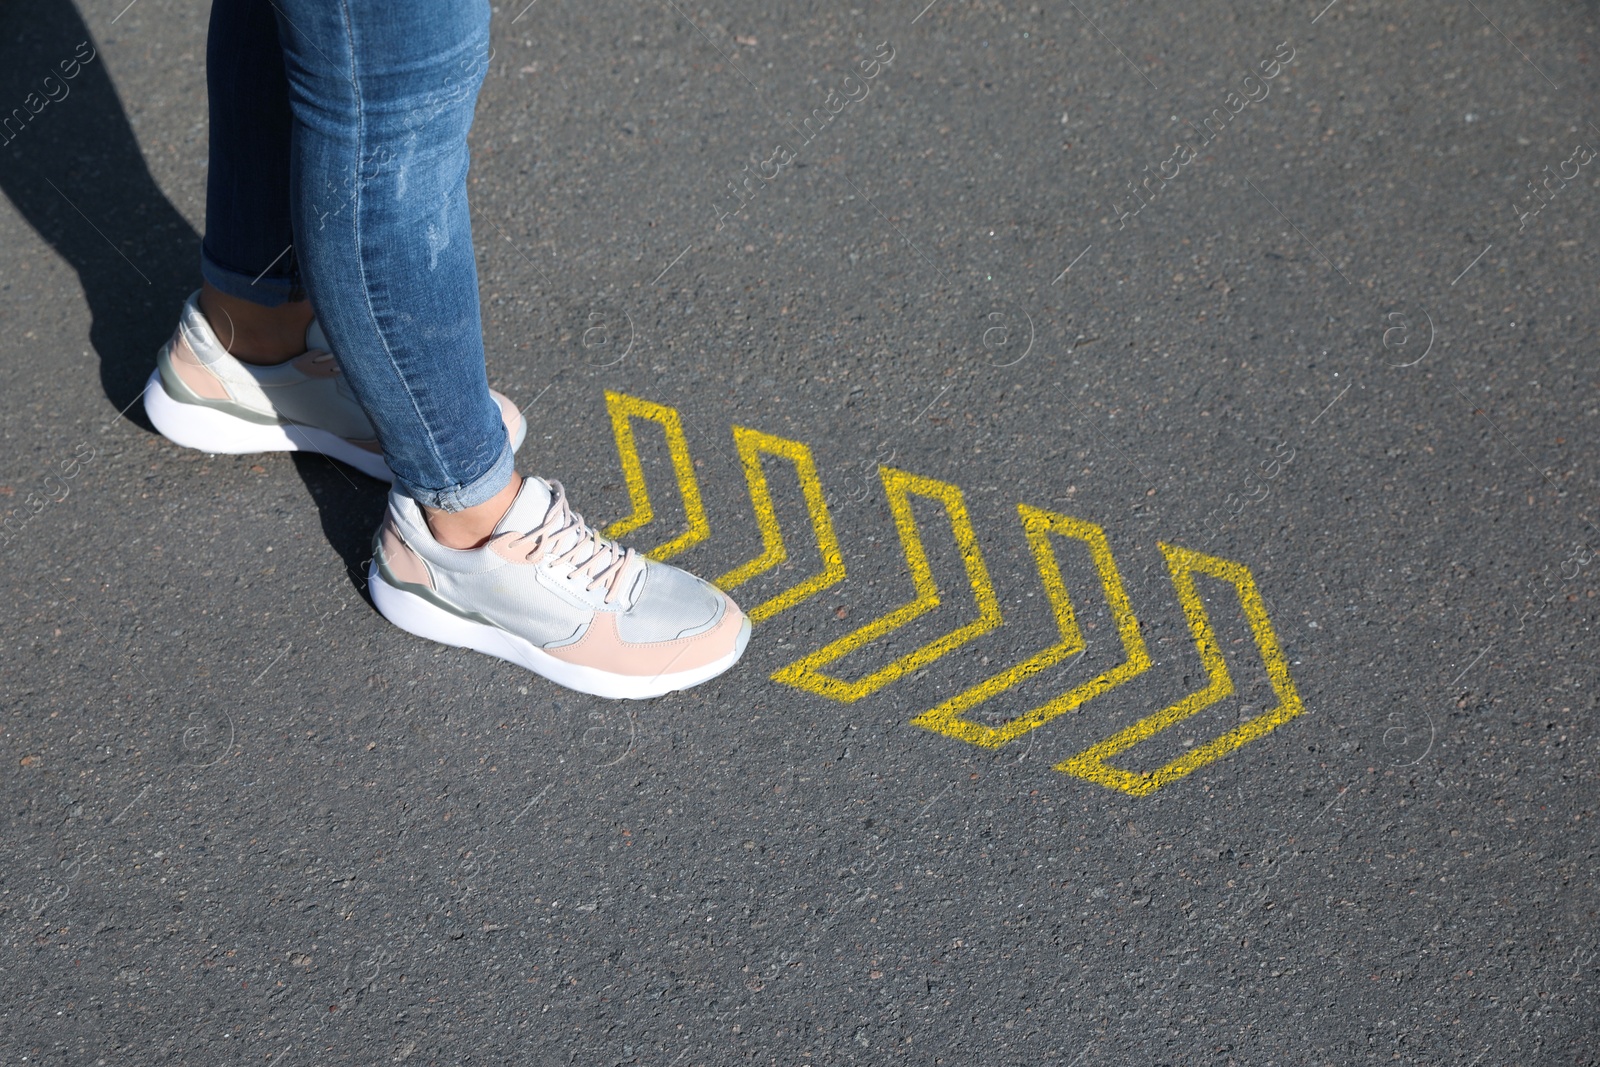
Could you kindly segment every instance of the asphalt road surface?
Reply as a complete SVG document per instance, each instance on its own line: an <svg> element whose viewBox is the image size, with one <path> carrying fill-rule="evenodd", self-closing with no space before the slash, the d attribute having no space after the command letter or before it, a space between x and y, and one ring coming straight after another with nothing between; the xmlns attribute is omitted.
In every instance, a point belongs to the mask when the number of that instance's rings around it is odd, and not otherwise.
<svg viewBox="0 0 1600 1067"><path fill-rule="evenodd" d="M588 517L727 586L761 617L743 663L703 688L640 704L585 699L488 657L427 644L389 626L365 600L364 569L384 487L316 457L209 457L169 445L144 422L137 393L196 276L206 162L203 4L193 0L0 2L0 115L22 105L60 62L87 53L77 77L0 148L0 604L0 1064L727 1065L1594 1064L1600 1022L1594 630L1600 572L1597 5L1543 0L1164 4L942 0L887 4L539 0L497 8L470 178L492 383L530 407L526 469L562 479Z"/></svg>

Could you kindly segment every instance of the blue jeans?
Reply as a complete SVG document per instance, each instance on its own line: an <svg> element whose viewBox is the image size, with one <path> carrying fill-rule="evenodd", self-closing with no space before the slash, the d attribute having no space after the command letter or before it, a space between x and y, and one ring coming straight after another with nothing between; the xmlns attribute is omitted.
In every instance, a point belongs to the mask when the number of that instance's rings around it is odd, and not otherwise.
<svg viewBox="0 0 1600 1067"><path fill-rule="evenodd" d="M226 294L268 306L308 297L358 400L372 421L399 488L425 506L455 511L486 501L508 485L514 468L506 427L488 389L467 192L467 136L488 59L489 0L213 0L207 51L211 149L201 273Z"/></svg>

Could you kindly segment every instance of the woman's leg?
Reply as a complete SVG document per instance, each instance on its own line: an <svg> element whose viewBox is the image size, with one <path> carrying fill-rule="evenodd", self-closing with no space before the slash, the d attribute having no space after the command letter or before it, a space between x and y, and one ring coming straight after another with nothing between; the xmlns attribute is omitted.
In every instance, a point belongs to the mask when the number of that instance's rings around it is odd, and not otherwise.
<svg viewBox="0 0 1600 1067"><path fill-rule="evenodd" d="M213 0L207 43L210 162L207 179L206 233L202 248L202 290L199 304L224 347L237 358L252 363L276 363L303 353L312 310L296 283L290 205L290 171L291 117L282 50L271 0Z"/></svg>
<svg viewBox="0 0 1600 1067"><path fill-rule="evenodd" d="M388 620L418 635L500 656L570 687L607 696L645 698L700 683L732 667L745 649L751 625L725 593L669 565L643 559L605 538L571 509L559 484L516 477L508 432L487 386L466 186L468 129L488 58L488 0L274 0L287 64L293 124L291 207L300 271L328 338L377 433L396 480L368 573L373 603Z"/></svg>
<svg viewBox="0 0 1600 1067"><path fill-rule="evenodd" d="M512 450L502 415L488 390L466 186L468 130L488 58L488 0L275 0L292 116L290 209L299 274L344 373L375 429L400 490L426 507L451 514L500 498L515 479Z"/></svg>
<svg viewBox="0 0 1600 1067"><path fill-rule="evenodd" d="M411 63L363 27L374 18L344 19L345 9L297 0L307 11L282 12L290 0L214 0L208 45L211 151L201 290L182 310L174 336L161 350L145 392L145 412L159 431L177 444L213 453L313 451L341 460L378 479L394 480L367 404L385 419L383 432L411 477L409 485L442 489L442 504L461 506L451 491L493 474L504 445L521 443L526 423L508 398L486 392L469 247L465 278L457 261L440 264L443 290L471 296L471 336L440 338L437 321L417 299L417 279L373 257L372 271L362 259L375 244L429 237L402 222L398 232L362 201L365 181L381 186L385 167L363 174L359 143L370 132L387 160L424 139L391 132L378 119L396 91L457 86L465 70L442 71ZM322 270L321 302L333 309L355 373L341 374L344 353L315 327L298 266L309 243ZM423 310L417 328L383 337L349 314L350 297L380 296L367 306ZM474 82L448 99L466 99L466 115L436 146L463 165ZM395 353L423 376L419 385L401 376L401 396L371 361ZM295 175L297 127L306 129L307 153L331 194ZM387 63L398 75L383 84L362 86L354 73ZM297 57L284 40L289 26L311 26L320 34L298 39L306 55ZM416 127L449 109L410 103L409 126ZM477 372L431 374L421 352ZM417 426L458 425L459 436L418 434ZM299 113L291 106L290 64L300 73ZM492 459L476 464L460 453L466 440ZM478 423L486 403L497 421L481 439ZM313 196L297 215L296 187L312 190ZM351 258L351 238L371 237ZM380 204L394 191L376 188Z"/></svg>

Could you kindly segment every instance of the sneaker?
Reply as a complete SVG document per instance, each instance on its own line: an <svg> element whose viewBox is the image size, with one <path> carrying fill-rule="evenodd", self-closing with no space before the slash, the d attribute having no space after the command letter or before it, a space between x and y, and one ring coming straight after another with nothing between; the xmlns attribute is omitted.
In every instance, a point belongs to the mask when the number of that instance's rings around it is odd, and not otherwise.
<svg viewBox="0 0 1600 1067"><path fill-rule="evenodd" d="M342 461L381 481L393 482L394 477L382 455L374 429L346 383L319 325L314 320L306 334L307 351L283 364L259 367L240 361L226 351L199 308L198 291L185 303L176 332L160 352L144 393L145 410L155 428L172 442L209 453L232 454L300 450L320 453ZM490 391L500 409L514 450L520 446L526 434L525 421L509 397Z"/></svg>
<svg viewBox="0 0 1600 1067"><path fill-rule="evenodd" d="M527 476L510 509L483 547L457 551L436 542L416 502L392 489L387 514L374 539L368 590L377 609L399 628L444 644L472 649L512 662L566 687L609 698L647 698L699 684L731 668L746 648L751 624L734 602L717 588L677 568L646 559L601 536L570 508L561 484Z"/></svg>

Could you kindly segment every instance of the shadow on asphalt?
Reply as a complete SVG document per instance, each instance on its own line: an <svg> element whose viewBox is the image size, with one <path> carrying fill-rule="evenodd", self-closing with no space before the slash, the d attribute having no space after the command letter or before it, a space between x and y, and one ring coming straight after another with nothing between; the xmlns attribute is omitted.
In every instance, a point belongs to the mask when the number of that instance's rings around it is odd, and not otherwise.
<svg viewBox="0 0 1600 1067"><path fill-rule="evenodd" d="M293 453L292 458L296 468L318 510L324 536L343 561L352 583L358 592L370 602L366 589L367 565L373 555L371 549L373 533L383 516L388 494L388 485L320 455Z"/></svg>
<svg viewBox="0 0 1600 1067"><path fill-rule="evenodd" d="M7 31L0 40L0 97L5 109L0 118L14 118L13 107L30 117L3 130L9 142L0 147L0 189L45 242L76 271L92 312L91 341L100 360L100 381L114 413L130 406L129 417L151 429L135 401L153 365L154 354L170 332L176 310L197 282L199 236L169 201L151 175L89 31L73 5L65 0L43 0L25 5L14 2L0 4ZM77 70L74 77L63 77L62 62Z"/></svg>
<svg viewBox="0 0 1600 1067"><path fill-rule="evenodd" d="M76 271L92 316L90 340L100 361L100 382L113 413L120 411L148 432L155 433L136 400L175 321L176 312L198 283L200 236L169 200L151 174L89 30L72 2L47 0L25 5L15 0L0 0L0 103L0 189L43 240ZM346 564L356 588L364 593L371 532L381 517L387 487L322 457L295 455L295 467L318 510L324 534Z"/></svg>

